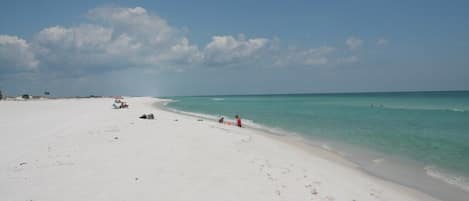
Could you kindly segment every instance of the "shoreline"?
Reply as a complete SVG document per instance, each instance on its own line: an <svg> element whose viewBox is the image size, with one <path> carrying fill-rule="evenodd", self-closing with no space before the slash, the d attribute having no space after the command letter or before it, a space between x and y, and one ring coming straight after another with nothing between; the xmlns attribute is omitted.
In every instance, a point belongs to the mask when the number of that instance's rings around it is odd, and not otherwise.
<svg viewBox="0 0 469 201"><path fill-rule="evenodd" d="M368 176L373 177L387 185L393 188L404 191L417 197L426 198L423 200L432 200L437 201L439 199L428 194L423 191L394 180L392 180L369 171L357 163L346 157L339 152L331 149L326 149L312 139L307 139L299 134L281 130L277 131L270 130L266 128L254 127L247 125L242 128L251 130L257 134L289 145L295 148L301 149L311 154L333 162L355 170ZM196 113L183 111L168 107L165 105L174 100L165 99L160 102L155 102L154 106L162 110L180 115L188 116L194 118L199 118L218 123L217 120L204 116L205 114Z"/></svg>
<svg viewBox="0 0 469 201"><path fill-rule="evenodd" d="M370 175L426 194L441 200L459 201L460 199L464 199L469 196L469 189L467 177L456 173L449 172L444 169L440 169L430 164L426 164L422 162L402 156L390 155L366 148L351 144L313 137L307 136L279 128L272 128L252 122L248 120L246 128L252 129L262 134L266 134L269 137L274 137L278 140L285 141L290 141L297 146L308 146L318 150L332 154L329 158L333 157L345 164L359 169L365 173ZM210 120L216 122L217 120L214 115L183 111L166 106L172 100L169 100L159 106L161 109L176 113Z"/></svg>
<svg viewBox="0 0 469 201"><path fill-rule="evenodd" d="M277 140L280 142L286 143L291 145L300 147L303 149L315 152L319 152L323 153L318 156L329 155L324 159L329 159L333 158L337 160L337 162L352 168L359 168L359 165L343 157L338 153L331 150L327 150L317 145L311 145L305 142L303 137L297 134L293 135L286 134L279 132L275 132L267 129L252 127L248 125L244 125L242 129L247 129L252 131L262 136ZM191 113L170 108L164 105L166 101L163 101L163 103L155 102L155 106L162 110L180 115L189 116L189 117L202 119L210 121L213 123L218 123L217 120L206 117L205 118L202 114L198 117L197 113Z"/></svg>
<svg viewBox="0 0 469 201"><path fill-rule="evenodd" d="M408 201L437 201L433 197L406 187L374 177L359 170L336 161L324 158L332 154L321 150L313 150L304 143L302 147L283 140L287 137L271 135L251 129L223 126L211 121L198 121L198 118L167 111L154 107L154 103L162 99L146 97L141 98L125 97L131 108L118 110L111 108L113 99L108 98L94 99L65 99L46 101L12 102L0 102L0 108L5 115L0 116L0 127L3 139L0 143L0 190L0 199L13 201L30 200L118 200L152 200L156 198L164 200L275 200L379 201L399 200ZM156 120L144 120L137 118L143 113L154 113ZM322 157L317 153L326 153Z"/></svg>

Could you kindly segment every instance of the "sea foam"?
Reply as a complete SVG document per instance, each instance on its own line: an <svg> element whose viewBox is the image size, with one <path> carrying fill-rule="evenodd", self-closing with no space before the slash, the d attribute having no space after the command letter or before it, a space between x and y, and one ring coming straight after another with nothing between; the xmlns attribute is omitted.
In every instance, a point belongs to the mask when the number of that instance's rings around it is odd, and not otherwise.
<svg viewBox="0 0 469 201"><path fill-rule="evenodd" d="M451 185L456 186L461 189L467 192L469 192L469 179L462 176L456 176L445 172L433 166L425 166L424 169L427 175L431 177L439 180Z"/></svg>

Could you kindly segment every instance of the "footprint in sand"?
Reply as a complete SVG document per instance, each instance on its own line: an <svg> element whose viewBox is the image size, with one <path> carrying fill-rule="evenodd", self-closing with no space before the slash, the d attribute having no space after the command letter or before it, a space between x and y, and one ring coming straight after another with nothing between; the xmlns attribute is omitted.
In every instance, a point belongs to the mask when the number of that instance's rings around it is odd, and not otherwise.
<svg viewBox="0 0 469 201"><path fill-rule="evenodd" d="M277 179L273 177L271 173L267 172L266 173L267 178L271 181L276 181Z"/></svg>
<svg viewBox="0 0 469 201"><path fill-rule="evenodd" d="M214 128L225 131L226 132L230 133L230 129L229 131L228 129L215 126L210 126L210 128Z"/></svg>
<svg viewBox="0 0 469 201"><path fill-rule="evenodd" d="M63 161L60 160L56 161L56 166L72 166L76 164L72 162Z"/></svg>
<svg viewBox="0 0 469 201"><path fill-rule="evenodd" d="M48 155L49 160L50 159L65 158L69 158L72 156L69 154L50 154L52 155Z"/></svg>
<svg viewBox="0 0 469 201"><path fill-rule="evenodd" d="M17 164L12 167L11 166L12 171L18 172L22 171L30 166L28 163L29 162L21 162Z"/></svg>
<svg viewBox="0 0 469 201"><path fill-rule="evenodd" d="M284 169L280 172L284 175L289 173L292 171L288 168L282 168L280 169Z"/></svg>
<svg viewBox="0 0 469 201"><path fill-rule="evenodd" d="M381 192L373 188L371 188L370 191L369 195L376 198L379 198L381 194Z"/></svg>
<svg viewBox="0 0 469 201"><path fill-rule="evenodd" d="M321 183L322 182L316 181L312 181L307 183L304 185L305 188L308 192L311 197L309 198L312 200L329 200L327 199L332 198L332 200L335 200L331 197L326 197L324 198L319 195L319 191L317 189L320 187Z"/></svg>
<svg viewBox="0 0 469 201"><path fill-rule="evenodd" d="M55 166L71 166L75 165L75 163L71 161L71 155L69 154L57 154L53 155L49 155L48 158L55 161L55 162L48 164L36 166L39 168L45 168Z"/></svg>
<svg viewBox="0 0 469 201"><path fill-rule="evenodd" d="M253 139L251 138L253 137L249 136L240 140L242 141L240 142L244 143L248 143Z"/></svg>
<svg viewBox="0 0 469 201"><path fill-rule="evenodd" d="M112 137L112 139L111 139L106 140L110 143L116 143L120 142L120 138L116 136Z"/></svg>

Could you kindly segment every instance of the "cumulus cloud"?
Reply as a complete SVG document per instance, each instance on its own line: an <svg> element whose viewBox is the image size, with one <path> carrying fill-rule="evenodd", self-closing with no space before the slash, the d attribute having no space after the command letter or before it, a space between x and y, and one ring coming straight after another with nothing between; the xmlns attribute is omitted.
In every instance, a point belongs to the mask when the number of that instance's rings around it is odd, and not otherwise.
<svg viewBox="0 0 469 201"><path fill-rule="evenodd" d="M111 59L107 53L108 46L113 43L112 37L113 31L111 29L95 25L80 25L82 26L68 28L57 26L51 27L44 29L37 34L33 43L37 49L36 53L46 66L54 66L62 68L73 67L77 67L86 68L90 66L99 66L99 64L106 64L109 58Z"/></svg>
<svg viewBox="0 0 469 201"><path fill-rule="evenodd" d="M156 15L149 13L142 7L130 8L100 7L91 10L87 13L87 17L91 20L91 23L69 28L58 26L46 28L38 33L34 42L38 46L40 58L52 66L57 66L73 68L95 68L95 69L135 67L160 68L176 65L192 64L199 62L203 57L196 45L190 44L189 40L176 29L168 25L166 21Z"/></svg>
<svg viewBox="0 0 469 201"><path fill-rule="evenodd" d="M19 38L16 36L0 35L0 71L14 71L12 72L20 71L26 71L35 70L40 62L36 58L30 45L23 39Z"/></svg>
<svg viewBox="0 0 469 201"><path fill-rule="evenodd" d="M112 27L116 32L124 32L149 44L150 45L162 45L178 41L180 36L180 31L175 28L170 26L164 19L154 14L148 12L143 8L139 7L133 8L107 7L99 7L89 11L87 15L89 19L98 23L102 23L106 26Z"/></svg>
<svg viewBox="0 0 469 201"><path fill-rule="evenodd" d="M346 45L350 48L348 49L355 50L361 47L363 43L363 40L360 39L355 37L349 37L346 41Z"/></svg>
<svg viewBox="0 0 469 201"><path fill-rule="evenodd" d="M205 59L205 63L210 64L227 64L239 61L243 59L247 59L255 57L256 53L267 47L268 42L269 44L269 39L264 38L260 38L246 39L242 35L237 38L230 36L214 36L211 42L207 44L204 50Z"/></svg>
<svg viewBox="0 0 469 201"><path fill-rule="evenodd" d="M333 54L337 48L327 46L302 49L298 48L288 49L281 47L278 39L272 39L260 37L247 38L242 34L237 36L227 35L221 35L213 36L211 41L201 47L191 42L185 32L168 24L166 20L140 7L131 8L111 7L99 7L86 12L87 22L79 25L67 27L63 26L54 26L45 28L40 31L28 42L15 36L0 35L0 68L4 69L31 70L40 68L42 72L50 72L68 74L108 71L131 68L140 68L156 70L165 69L171 69L184 72L184 68L193 67L213 66L217 67L260 62L267 66L315 66L336 63L337 57ZM350 49L357 49L362 45L363 41L357 38L351 37L345 42ZM351 63L358 59L354 57L346 58L344 54L341 63Z"/></svg>
<svg viewBox="0 0 469 201"><path fill-rule="evenodd" d="M385 39L378 39L376 43L378 45L383 46L389 44L389 40Z"/></svg>
<svg viewBox="0 0 469 201"><path fill-rule="evenodd" d="M78 27L66 28L58 26L47 28L43 30L38 33L36 42L43 46L47 46L51 45L55 47L59 47L67 49L98 49L103 48L103 45L110 41L112 37L113 30L111 29L95 25L83 25Z"/></svg>
<svg viewBox="0 0 469 201"><path fill-rule="evenodd" d="M179 64L194 65L200 63L204 58L203 52L201 52L197 46L189 43L189 41L187 38L183 37L173 44L159 54L155 54L147 58L146 63L152 63L156 64L161 63L168 63Z"/></svg>
<svg viewBox="0 0 469 201"><path fill-rule="evenodd" d="M261 49L265 48L270 39L256 38L247 39L241 35L237 38L230 36L214 36L211 41L202 49L191 43L187 37L182 34L183 32L171 26L163 19L158 16L148 12L142 7L130 8L100 7L91 10L86 14L92 23L69 28L58 26L46 28L37 34L35 42L40 50L40 58L53 66L90 68L148 67L156 69L173 67L180 70L182 66L193 66L201 64L214 65L227 65L242 61L244 59L252 59Z"/></svg>

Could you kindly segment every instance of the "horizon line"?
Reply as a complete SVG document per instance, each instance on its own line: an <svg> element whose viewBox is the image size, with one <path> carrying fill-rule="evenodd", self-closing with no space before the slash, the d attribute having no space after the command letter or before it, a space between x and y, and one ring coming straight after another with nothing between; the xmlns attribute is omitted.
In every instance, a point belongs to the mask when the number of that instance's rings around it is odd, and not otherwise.
<svg viewBox="0 0 469 201"><path fill-rule="evenodd" d="M392 93L428 93L449 92L469 92L468 88L463 90L434 90L436 91L430 90L424 90L420 91L416 90L412 90L390 91L363 91L345 92L341 91L337 92L309 92L287 93L263 93L255 94L257 93L237 94L213 94L193 95L184 95L162 96L154 96L162 98L167 97L200 97L221 96L264 96L285 95L324 95L345 94L371 94Z"/></svg>

